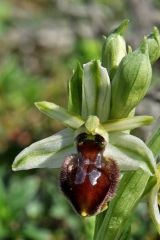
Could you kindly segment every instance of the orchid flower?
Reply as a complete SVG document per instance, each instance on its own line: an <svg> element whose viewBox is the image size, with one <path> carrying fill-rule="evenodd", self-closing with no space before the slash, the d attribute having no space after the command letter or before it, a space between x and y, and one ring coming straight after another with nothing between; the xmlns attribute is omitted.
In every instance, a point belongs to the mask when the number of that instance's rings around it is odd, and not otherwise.
<svg viewBox="0 0 160 240"><path fill-rule="evenodd" d="M63 192L70 201L78 213L82 216L91 216L102 212L96 219L95 232L94 240L113 239L113 232L119 234L117 226L122 226L128 215L142 195L145 188L150 177L157 175L155 156L148 146L141 139L129 133L131 130L153 122L152 116L134 116L136 107L146 94L150 86L152 75L152 70L151 63L155 62L160 55L155 54L155 48L159 49L160 45L158 29L154 28L153 34L144 38L138 49L132 52L130 47L127 53L127 47L123 36L128 24L128 20L124 20L119 27L106 38L104 44L102 51L102 64L100 60L94 60L82 66L79 63L68 84L68 108L65 109L53 103L44 101L35 103L36 107L43 113L49 117L59 121L66 127L63 130L49 137L34 143L22 151L15 159L12 167L14 171L21 170L26 170L36 168L60 168L60 185ZM153 218L160 222L160 215L157 216L157 199L155 194L160 188L159 179L151 193L151 206L156 206L152 212ZM112 238L106 237L110 230L115 227L116 231L112 231ZM108 215L103 215L103 211L109 206ZM126 204L124 201L125 197L132 196L130 199ZM142 181L142 187L137 184ZM114 220L119 218L119 222Z"/></svg>

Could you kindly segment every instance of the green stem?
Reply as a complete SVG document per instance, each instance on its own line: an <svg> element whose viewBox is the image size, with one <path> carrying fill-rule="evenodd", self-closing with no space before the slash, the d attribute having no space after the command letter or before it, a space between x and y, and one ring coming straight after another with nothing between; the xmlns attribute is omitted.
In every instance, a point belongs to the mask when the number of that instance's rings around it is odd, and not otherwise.
<svg viewBox="0 0 160 240"><path fill-rule="evenodd" d="M84 220L85 234L87 240L92 240L93 238L95 223L95 217L93 216L94 217L85 218Z"/></svg>

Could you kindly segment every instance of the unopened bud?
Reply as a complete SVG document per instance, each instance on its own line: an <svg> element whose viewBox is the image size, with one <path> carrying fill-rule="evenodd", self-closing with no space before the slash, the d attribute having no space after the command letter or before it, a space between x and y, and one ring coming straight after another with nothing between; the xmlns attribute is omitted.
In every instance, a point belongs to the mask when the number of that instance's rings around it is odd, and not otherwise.
<svg viewBox="0 0 160 240"><path fill-rule="evenodd" d="M147 40L149 51L149 56L151 64L155 63L160 56L160 36L159 31L157 27L155 27L154 26L153 31L147 38Z"/></svg>
<svg viewBox="0 0 160 240"><path fill-rule="evenodd" d="M136 107L138 103L142 100L146 93L150 85L151 81L152 71L150 62L149 58L147 40L148 39L144 38L143 42L137 50L133 52L128 54L121 62L114 78L112 82L112 90L111 109L110 118L113 119L127 117L132 110L132 109Z"/></svg>
<svg viewBox="0 0 160 240"><path fill-rule="evenodd" d="M125 32L128 25L129 20L124 20L120 25L120 26L113 31L108 37L109 38L105 38L104 44L102 50L102 65L107 68L111 80L112 80L119 64L124 56L127 54L126 47L126 43L123 37L124 32Z"/></svg>

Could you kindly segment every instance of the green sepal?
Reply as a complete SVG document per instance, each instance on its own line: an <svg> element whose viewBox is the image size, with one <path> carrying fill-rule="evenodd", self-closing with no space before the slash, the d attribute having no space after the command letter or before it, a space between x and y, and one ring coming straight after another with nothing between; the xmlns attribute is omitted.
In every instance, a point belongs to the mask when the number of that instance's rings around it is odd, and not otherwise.
<svg viewBox="0 0 160 240"><path fill-rule="evenodd" d="M81 118L80 116L77 116L70 113L65 109L53 103L45 101L41 101L43 102L36 102L35 104L38 109L45 114L50 117L54 119L59 121L66 126L72 128L72 129L76 129L80 127L84 122Z"/></svg>
<svg viewBox="0 0 160 240"><path fill-rule="evenodd" d="M140 47L135 51L131 53L124 57L119 66L114 78L112 82L112 89L111 108L110 119L118 119L128 117L129 113L134 109L143 98L147 92L150 86L152 74L152 70L149 58L148 51L147 41L145 37Z"/></svg>
<svg viewBox="0 0 160 240"><path fill-rule="evenodd" d="M95 115L99 118L102 123L106 121L107 121L109 115L110 107L110 97L111 91L110 84L110 80L106 69L102 67L100 61L95 60L88 63L84 65L84 71L82 83L82 116L84 119L88 119L86 118L91 115Z"/></svg>
<svg viewBox="0 0 160 240"><path fill-rule="evenodd" d="M149 49L149 56L151 64L154 64L160 57L160 36L159 31L157 27L154 27L153 30L153 32L147 37L147 41Z"/></svg>
<svg viewBox="0 0 160 240"><path fill-rule="evenodd" d="M102 66L106 67L108 71L111 80L112 80L114 76L119 64L121 61L123 57L127 55L126 44L123 35L126 30L126 29L128 26L128 20L124 20L120 25L120 26L113 31L107 38L105 36L104 43L102 49Z"/></svg>
<svg viewBox="0 0 160 240"><path fill-rule="evenodd" d="M75 71L73 74L72 78L69 80L68 85L68 111L75 114L80 115L81 113L82 95L82 85L83 69L82 70L81 66L79 62Z"/></svg>
<svg viewBox="0 0 160 240"><path fill-rule="evenodd" d="M112 31L112 33L118 34L123 36L125 33L128 27L129 21L129 19L124 19L119 26Z"/></svg>
<svg viewBox="0 0 160 240"><path fill-rule="evenodd" d="M139 168L151 175L155 174L155 170L156 164L153 154L143 141L136 137L132 135L125 133L112 133L110 134L109 135L109 142L105 150L104 155L106 159L110 159L110 158L116 161L122 171L135 170Z"/></svg>
<svg viewBox="0 0 160 240"><path fill-rule="evenodd" d="M28 147L26 148L20 153L18 155L15 159L13 163L12 168L14 171L21 170L26 170L34 168L57 168L61 167L62 163L67 156L72 153L75 153L75 149L73 145L74 137L74 131L70 129L65 129L61 131L54 135L39 141L32 144Z"/></svg>

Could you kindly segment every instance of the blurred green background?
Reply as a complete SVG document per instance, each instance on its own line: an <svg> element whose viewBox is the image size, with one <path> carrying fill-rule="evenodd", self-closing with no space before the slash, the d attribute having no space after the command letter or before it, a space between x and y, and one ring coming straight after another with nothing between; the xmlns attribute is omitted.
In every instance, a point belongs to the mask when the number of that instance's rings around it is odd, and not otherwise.
<svg viewBox="0 0 160 240"><path fill-rule="evenodd" d="M16 155L24 148L33 142L53 134L63 127L58 122L51 120L40 113L34 106L34 102L44 100L52 101L65 107L67 98L67 83L78 60L83 64L92 59L100 58L102 42L102 35L106 34L125 18L130 18L131 24L125 39L135 48L143 35L149 33L153 25L160 27L160 0L128 0L124 1L116 0L46 0L0 0L0 240L86 240L89 224L75 213L60 191L58 183L58 170L46 169L17 172L11 172L11 165ZM152 240L159 239L149 218L146 203L141 202L134 215L132 227L133 239L141 240ZM160 114L160 63L158 62L154 67L153 83L150 92L137 110L137 114L150 114L157 118ZM134 133L140 135L145 139L148 133L146 128Z"/></svg>

